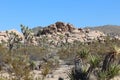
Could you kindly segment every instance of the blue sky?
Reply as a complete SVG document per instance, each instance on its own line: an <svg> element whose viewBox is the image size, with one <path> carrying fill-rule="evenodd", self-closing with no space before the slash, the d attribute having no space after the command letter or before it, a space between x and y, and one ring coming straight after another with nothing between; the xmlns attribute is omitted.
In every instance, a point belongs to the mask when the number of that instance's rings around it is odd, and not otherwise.
<svg viewBox="0 0 120 80"><path fill-rule="evenodd" d="M0 0L0 30L2 30L15 29L20 30L20 24L23 24L32 28L36 26L46 26L50 24L54 23L57 21L61 21L75 25L76 27L95 26L110 24L115 25L120 25L120 0Z"/></svg>

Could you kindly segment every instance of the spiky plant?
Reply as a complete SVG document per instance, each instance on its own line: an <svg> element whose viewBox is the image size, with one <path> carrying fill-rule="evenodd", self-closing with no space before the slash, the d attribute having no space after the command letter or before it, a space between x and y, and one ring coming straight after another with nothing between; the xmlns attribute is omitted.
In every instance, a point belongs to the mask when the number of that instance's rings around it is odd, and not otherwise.
<svg viewBox="0 0 120 80"><path fill-rule="evenodd" d="M23 33L24 37L24 44L30 43L33 38L32 30L28 28L28 25L27 27L21 24L20 26L21 28L21 32Z"/></svg>
<svg viewBox="0 0 120 80"><path fill-rule="evenodd" d="M19 34L16 34L16 33L12 31L10 32L6 31L7 36L8 38L8 42L7 42L9 50L10 52L12 50L15 45L16 44L21 43L19 42L23 39L17 35Z"/></svg>
<svg viewBox="0 0 120 80"><path fill-rule="evenodd" d="M98 75L98 80L106 80L107 76L107 72L105 70L104 72L100 71Z"/></svg>
<svg viewBox="0 0 120 80"><path fill-rule="evenodd" d="M98 79L101 80L108 80L114 77L115 77L115 76L120 74L120 65L116 64L111 64L109 67L109 69L105 71L100 71L98 74Z"/></svg>
<svg viewBox="0 0 120 80"><path fill-rule="evenodd" d="M72 80L88 80L89 78L89 74L91 71L90 72L91 66L89 69L88 66L84 65L83 66L82 58L81 60L79 56L77 56L76 55L75 59L74 63L75 61L75 66L70 73L69 71L68 73L68 77Z"/></svg>
<svg viewBox="0 0 120 80"><path fill-rule="evenodd" d="M116 54L120 54L120 47L119 47L115 45L113 46L115 47L113 47L116 52Z"/></svg>
<svg viewBox="0 0 120 80"><path fill-rule="evenodd" d="M109 78L113 78L115 76L120 74L120 65L116 64L111 64L113 65L110 65L108 72L108 76Z"/></svg>
<svg viewBox="0 0 120 80"><path fill-rule="evenodd" d="M99 65L100 59L100 57L91 55L90 58L90 65L94 68L95 68Z"/></svg>
<svg viewBox="0 0 120 80"><path fill-rule="evenodd" d="M114 44L113 49L115 53L115 58L118 59L120 58L120 46L119 48L116 44L115 46Z"/></svg>
<svg viewBox="0 0 120 80"><path fill-rule="evenodd" d="M78 55L82 58L87 58L89 54L89 49L87 49L83 48L83 49L77 52L77 56Z"/></svg>

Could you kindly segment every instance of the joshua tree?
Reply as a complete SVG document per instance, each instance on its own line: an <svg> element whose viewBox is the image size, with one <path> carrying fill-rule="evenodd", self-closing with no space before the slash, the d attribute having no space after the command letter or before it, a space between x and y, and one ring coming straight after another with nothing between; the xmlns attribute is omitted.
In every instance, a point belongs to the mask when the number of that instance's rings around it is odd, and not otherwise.
<svg viewBox="0 0 120 80"><path fill-rule="evenodd" d="M21 32L23 33L24 39L24 47L26 48L29 43L30 45L31 40L32 42L33 37L32 30L25 26L21 24L20 26L21 28ZM27 54L26 50L24 50L24 53Z"/></svg>
<svg viewBox="0 0 120 80"><path fill-rule="evenodd" d="M104 61L103 62L102 71L104 71L108 70L108 67L109 69L111 62L112 64L119 53L120 55L120 48L116 46L114 46L113 49L113 51L109 52L105 57Z"/></svg>
<svg viewBox="0 0 120 80"><path fill-rule="evenodd" d="M24 37L24 44L27 44L31 42L33 38L32 30L25 26L21 24L20 27L21 25L21 32L23 33Z"/></svg>
<svg viewBox="0 0 120 80"><path fill-rule="evenodd" d="M105 56L103 63L102 70L103 71L109 70L107 69L110 67L110 63L114 61L115 57L115 52L111 52L109 53Z"/></svg>
<svg viewBox="0 0 120 80"><path fill-rule="evenodd" d="M6 33L8 37L8 43L9 51L11 51L16 43L19 43L22 39L22 38L18 36L15 32L11 31L11 32L6 31Z"/></svg>

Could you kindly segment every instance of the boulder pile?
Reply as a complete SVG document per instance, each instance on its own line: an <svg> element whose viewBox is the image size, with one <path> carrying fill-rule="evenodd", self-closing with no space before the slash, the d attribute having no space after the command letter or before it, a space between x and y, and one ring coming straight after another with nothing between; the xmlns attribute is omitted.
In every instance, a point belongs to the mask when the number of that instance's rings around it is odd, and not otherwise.
<svg viewBox="0 0 120 80"><path fill-rule="evenodd" d="M34 36L31 42L36 45L37 45L38 40L37 42L37 40L43 39L44 37L48 39L47 40L48 42L52 42L57 45L57 44L63 42L61 43L65 43L67 42L71 43L75 41L86 42L91 42L95 40L104 40L104 36L106 36L105 34L99 31L92 31L88 29L86 30L87 29L75 28L72 24L60 22L56 22L55 24L52 24L48 26L43 28L44 29L41 29L40 34L38 30L38 34L39 34L41 35ZM0 31L0 43L5 42L7 42L8 38L6 31ZM23 41L24 39L24 38L22 34L23 33L21 33L16 30L8 30L8 32L13 32L17 34L18 36L22 38Z"/></svg>
<svg viewBox="0 0 120 80"><path fill-rule="evenodd" d="M42 33L38 36L37 37L41 36L42 39L42 36L46 36L47 37L49 42L51 42L51 41L57 44L57 43L62 42L64 43L67 42L71 43L75 41L86 42L91 42L95 40L102 40L100 41L104 40L105 35L106 36L105 34L101 32L96 30L94 31L88 29L86 30L87 29L75 28L72 24L66 23L68 24L61 22L57 22L54 24L52 24L42 29L40 33Z"/></svg>
<svg viewBox="0 0 120 80"><path fill-rule="evenodd" d="M0 43L5 42L7 42L9 37L9 33L13 32L14 33L17 35L18 35L19 38L23 39L23 35L21 33L14 29L6 31L0 31Z"/></svg>

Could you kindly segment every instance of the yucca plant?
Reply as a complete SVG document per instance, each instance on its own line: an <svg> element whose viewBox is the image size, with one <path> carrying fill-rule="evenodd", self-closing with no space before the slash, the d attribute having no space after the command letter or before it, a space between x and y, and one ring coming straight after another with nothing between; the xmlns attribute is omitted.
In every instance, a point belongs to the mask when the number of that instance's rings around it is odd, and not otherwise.
<svg viewBox="0 0 120 80"><path fill-rule="evenodd" d="M99 56L95 56L91 55L90 58L90 65L94 68L95 68L99 65L100 61L100 57Z"/></svg>
<svg viewBox="0 0 120 80"><path fill-rule="evenodd" d="M28 25L27 27L21 24L20 27L21 27L21 31L24 37L24 43L25 45L29 43L29 45L32 40L33 38L32 30L28 28Z"/></svg>
<svg viewBox="0 0 120 80"><path fill-rule="evenodd" d="M89 78L88 74L89 68L85 65L83 63L81 58L80 60L80 56L77 55L75 58L75 62L74 60L75 64L75 66L70 73L69 71L68 73L68 77L72 80L88 80Z"/></svg>
<svg viewBox="0 0 120 80"><path fill-rule="evenodd" d="M83 49L77 52L77 56L78 55L82 58L87 58L89 54L89 49L87 49L83 48Z"/></svg>
<svg viewBox="0 0 120 80"><path fill-rule="evenodd" d="M104 71L100 71L98 74L98 80L106 80L108 76L106 71L102 72Z"/></svg>
<svg viewBox="0 0 120 80"><path fill-rule="evenodd" d="M120 74L120 65L116 64L111 64L113 65L110 65L108 72L108 77L111 78L112 78L117 75Z"/></svg>
<svg viewBox="0 0 120 80"><path fill-rule="evenodd" d="M98 79L101 80L108 80L114 77L115 76L120 74L120 65L116 64L111 64L108 70L104 71L100 71L98 74Z"/></svg>
<svg viewBox="0 0 120 80"><path fill-rule="evenodd" d="M116 45L114 45L113 48L114 51L116 56L114 57L117 59L119 59L120 57L120 47L119 47Z"/></svg>
<svg viewBox="0 0 120 80"><path fill-rule="evenodd" d="M89 79L90 75L93 71L94 69L95 71L96 67L98 67L100 60L101 59L97 56L90 55L90 63L89 61L90 65L86 73L87 73L86 78Z"/></svg>

